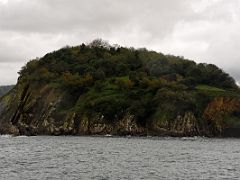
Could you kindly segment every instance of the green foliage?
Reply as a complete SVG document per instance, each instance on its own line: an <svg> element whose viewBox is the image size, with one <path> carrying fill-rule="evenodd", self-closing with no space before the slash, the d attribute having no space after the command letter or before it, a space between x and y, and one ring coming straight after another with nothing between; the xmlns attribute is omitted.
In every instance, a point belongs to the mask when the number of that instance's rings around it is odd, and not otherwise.
<svg viewBox="0 0 240 180"><path fill-rule="evenodd" d="M154 102L159 105L160 108L163 109L167 109L167 111L172 113L175 114L175 113L180 114L188 110L194 111L195 109L195 97L190 93L186 91L182 90L174 90L167 88L162 88L158 90L154 98ZM172 111L174 112L171 112Z"/></svg>
<svg viewBox="0 0 240 180"><path fill-rule="evenodd" d="M209 91L222 92L226 92L224 91L226 90L215 87L206 85L198 85L197 84L196 89L204 91Z"/></svg>
<svg viewBox="0 0 240 180"><path fill-rule="evenodd" d="M125 91L123 90L129 91L133 86L133 82L132 81L127 78L129 77L124 77L122 78L117 78L115 82L115 83L120 90Z"/></svg>
<svg viewBox="0 0 240 180"><path fill-rule="evenodd" d="M89 116L99 114L104 117L105 121L112 122L116 121L121 118L124 114L129 104L127 99L122 96L124 95L115 90L111 89L107 90L105 85L104 90L103 90L99 92L94 89L89 90L85 95L80 97L75 107L76 111L84 113L87 113Z"/></svg>
<svg viewBox="0 0 240 180"><path fill-rule="evenodd" d="M239 114L231 113L233 114L228 115L223 118L223 122L227 125L230 126L234 126L232 125L236 126L239 126L240 124L240 115Z"/></svg>
<svg viewBox="0 0 240 180"><path fill-rule="evenodd" d="M222 70L211 64L197 64L182 57L162 54L144 49L125 48L117 45L111 46L108 42L98 39L86 45L84 44L74 47L65 47L51 53L46 54L44 57L30 61L20 71L19 83L38 84L47 84L53 88L60 88L65 93L70 95L71 103L65 106L81 114L87 113L89 116L100 115L105 120L109 122L114 122L119 120L127 113L133 114L139 124L146 125L151 119L174 119L177 115L181 115L188 111L192 112L200 118L205 104L213 97L218 96L239 96L239 91L234 79Z"/></svg>
<svg viewBox="0 0 240 180"><path fill-rule="evenodd" d="M228 90L219 88L213 86L203 85L198 85L196 86L196 90L197 90L202 93L206 94L210 96L219 96L234 97L240 97L239 90L231 90L233 89Z"/></svg>
<svg viewBox="0 0 240 180"><path fill-rule="evenodd" d="M84 92L86 89L87 88L93 84L93 79L92 75L88 74L81 76L77 73L75 74L71 74L70 72L66 72L65 74L64 72L60 80L60 81L64 89L69 89L70 92Z"/></svg>

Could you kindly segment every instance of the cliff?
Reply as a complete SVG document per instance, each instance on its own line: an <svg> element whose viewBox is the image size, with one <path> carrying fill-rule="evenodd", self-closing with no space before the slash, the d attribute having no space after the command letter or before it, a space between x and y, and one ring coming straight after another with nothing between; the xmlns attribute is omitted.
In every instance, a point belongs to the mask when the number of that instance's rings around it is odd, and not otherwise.
<svg viewBox="0 0 240 180"><path fill-rule="evenodd" d="M229 75L214 65L204 64L199 64L181 57L165 55L144 49L130 49L117 46L111 46L105 42L98 40L87 45L83 44L76 47L66 47L54 52L50 53L39 59L32 60L21 70L17 85L7 94L0 98L0 134L29 135L83 135L102 134L125 135L149 135L172 136L240 136L240 101L239 90L234 81Z"/></svg>

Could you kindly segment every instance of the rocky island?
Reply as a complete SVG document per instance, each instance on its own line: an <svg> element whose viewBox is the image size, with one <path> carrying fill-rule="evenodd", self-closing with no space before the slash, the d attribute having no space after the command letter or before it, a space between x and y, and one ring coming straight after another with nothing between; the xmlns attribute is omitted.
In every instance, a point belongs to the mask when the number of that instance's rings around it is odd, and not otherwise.
<svg viewBox="0 0 240 180"><path fill-rule="evenodd" d="M0 134L27 135L101 135L105 134L120 135L148 135L171 136L206 136L210 137L227 136L240 136L240 91L233 78L213 64L197 63L178 56L166 55L145 49L124 48L118 45L110 45L105 41L98 39L90 43L74 47L65 47L61 49L47 54L41 58L31 60L20 70L17 84L7 94L0 98Z"/></svg>

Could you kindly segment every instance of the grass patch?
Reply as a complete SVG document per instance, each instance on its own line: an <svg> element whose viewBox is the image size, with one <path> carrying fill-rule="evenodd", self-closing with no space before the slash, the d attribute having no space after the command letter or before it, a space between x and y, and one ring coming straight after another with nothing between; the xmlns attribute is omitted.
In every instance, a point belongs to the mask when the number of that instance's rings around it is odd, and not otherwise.
<svg viewBox="0 0 240 180"><path fill-rule="evenodd" d="M197 90L206 91L210 91L221 92L225 92L226 90L211 86L205 85L197 85L196 88Z"/></svg>
<svg viewBox="0 0 240 180"><path fill-rule="evenodd" d="M197 85L196 88L196 90L207 95L212 97L213 95L213 97L217 96L232 97L240 97L240 93L238 91L230 90L226 89L228 90L226 90L212 86L204 85Z"/></svg>

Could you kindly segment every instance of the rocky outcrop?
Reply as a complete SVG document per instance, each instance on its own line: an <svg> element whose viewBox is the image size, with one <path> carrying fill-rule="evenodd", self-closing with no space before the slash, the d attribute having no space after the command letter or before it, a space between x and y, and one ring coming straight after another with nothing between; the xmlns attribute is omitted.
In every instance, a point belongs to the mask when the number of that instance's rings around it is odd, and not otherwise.
<svg viewBox="0 0 240 180"><path fill-rule="evenodd" d="M234 134L239 134L240 127L232 125L226 124L224 120L225 117L234 113L240 113L240 99L228 97L216 97L206 106L201 119L197 118L190 110L172 120L167 119L159 121L155 121L150 125L144 127L138 124L133 114L128 113L121 119L115 122L106 122L103 115L99 114L95 114L94 116L89 116L86 114L80 114L71 109L66 111L61 112L61 107L64 100L64 93L45 85L34 89L29 86L23 86L17 85L8 96L4 96L0 101L0 134L31 135L90 135L97 134L101 135L105 134L120 135L146 135L177 136L215 136L231 134L231 128L234 128Z"/></svg>
<svg viewBox="0 0 240 180"><path fill-rule="evenodd" d="M69 111L65 113L60 117L59 114L59 104L61 104L63 100L63 95L55 91L47 86L41 87L37 93L30 90L29 86L24 86L22 89L20 94L15 93L18 91L12 92L11 96L5 97L5 99L9 99L3 104L4 100L1 101L0 112L1 118L0 133L4 134L27 135L87 135L96 134L135 135L139 135L144 133L145 129L138 126L133 115L127 114L119 121L115 123L109 123L105 122L103 116L99 114L94 116L90 118L86 115L78 114L73 111Z"/></svg>
<svg viewBox="0 0 240 180"><path fill-rule="evenodd" d="M153 129L154 127L153 132L154 130L157 134L161 133L159 134L174 136L210 136L208 129L203 123L202 120L198 120L192 112L187 112L183 115L178 115L173 121L169 121L167 118L165 121L158 123L154 122Z"/></svg>
<svg viewBox="0 0 240 180"><path fill-rule="evenodd" d="M189 112L187 112L183 115L185 116L177 116L176 120L175 120L173 125L170 130L175 133L178 134L180 134L188 136L192 136L201 134L201 128L198 122L193 113Z"/></svg>
<svg viewBox="0 0 240 180"><path fill-rule="evenodd" d="M126 114L123 119L115 123L108 123L104 122L103 117L102 115L96 115L94 118L90 119L89 119L85 116L81 121L78 131L79 134L103 134L122 135L140 135L144 134L146 130L142 127L139 127L136 122L133 115L127 114Z"/></svg>
<svg viewBox="0 0 240 180"><path fill-rule="evenodd" d="M229 124L224 121L224 118L227 116L231 116L231 115L235 116L240 113L240 100L239 98L223 97L215 97L213 101L209 103L204 112L203 118L207 120L211 125L212 129L213 127L212 132L215 134L225 134L225 131L229 131L229 128L235 128L239 129L239 136L240 134L240 128L237 127L233 124ZM235 117L238 118L240 123L240 117Z"/></svg>

